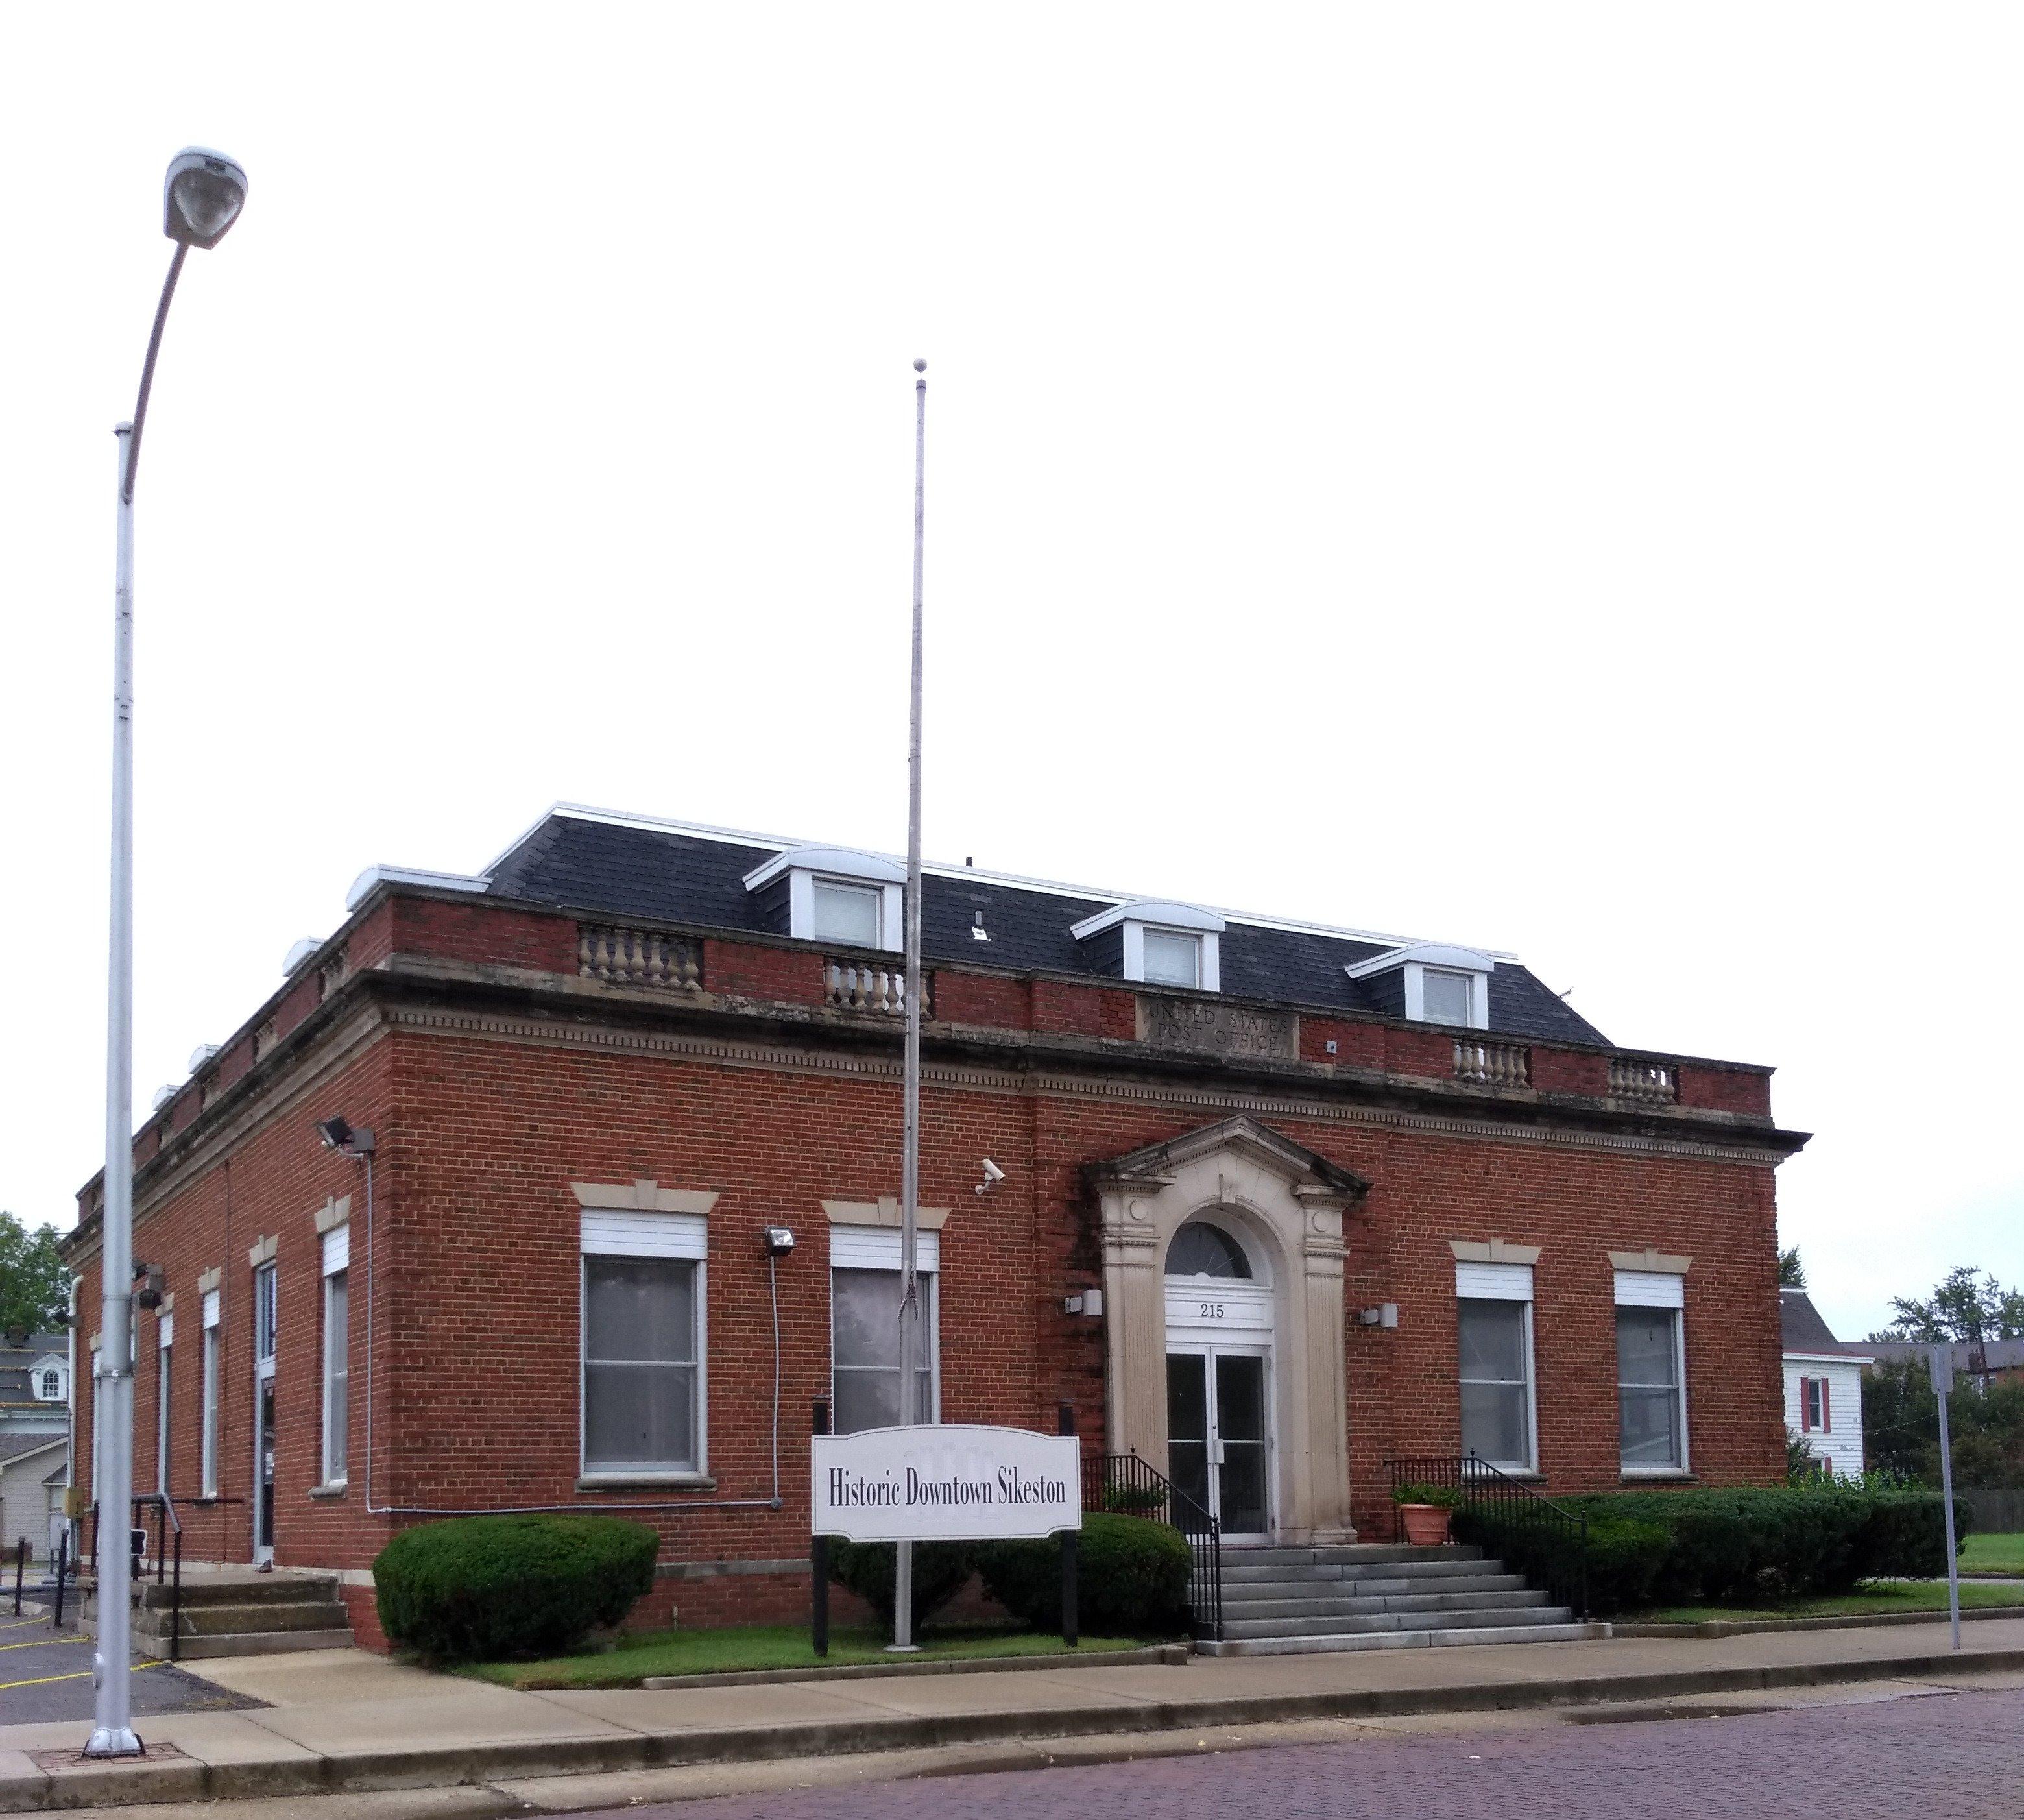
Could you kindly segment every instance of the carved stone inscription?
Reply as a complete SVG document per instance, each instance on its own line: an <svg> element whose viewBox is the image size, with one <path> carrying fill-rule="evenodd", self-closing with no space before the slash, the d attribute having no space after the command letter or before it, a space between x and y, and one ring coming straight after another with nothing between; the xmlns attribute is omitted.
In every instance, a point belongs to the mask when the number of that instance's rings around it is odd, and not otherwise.
<svg viewBox="0 0 2024 1820"><path fill-rule="evenodd" d="M1160 1047L1208 1051L1235 1056L1292 1060L1298 1054L1297 1018L1293 1013L1262 1011L1228 1004L1142 996L1137 1000L1140 1040Z"/></svg>

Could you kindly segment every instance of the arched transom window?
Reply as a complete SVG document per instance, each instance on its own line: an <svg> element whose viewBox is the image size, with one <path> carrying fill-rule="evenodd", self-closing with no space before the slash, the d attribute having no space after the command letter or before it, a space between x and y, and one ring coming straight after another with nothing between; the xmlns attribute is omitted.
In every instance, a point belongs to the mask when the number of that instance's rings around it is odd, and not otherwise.
<svg viewBox="0 0 2024 1820"><path fill-rule="evenodd" d="M1248 1280L1254 1275L1250 1263L1238 1241L1222 1228L1200 1220L1182 1225L1171 1243L1166 1265L1167 1275Z"/></svg>

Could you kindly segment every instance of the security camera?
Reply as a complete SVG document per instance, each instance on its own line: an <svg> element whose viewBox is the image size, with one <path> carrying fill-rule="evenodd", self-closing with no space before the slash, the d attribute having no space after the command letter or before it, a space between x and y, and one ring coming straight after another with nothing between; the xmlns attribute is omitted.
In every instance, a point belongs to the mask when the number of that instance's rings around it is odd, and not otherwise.
<svg viewBox="0 0 2024 1820"><path fill-rule="evenodd" d="M986 1158L981 1161L984 1180L977 1186L974 1191L979 1196L1006 1178L1006 1172L992 1159Z"/></svg>

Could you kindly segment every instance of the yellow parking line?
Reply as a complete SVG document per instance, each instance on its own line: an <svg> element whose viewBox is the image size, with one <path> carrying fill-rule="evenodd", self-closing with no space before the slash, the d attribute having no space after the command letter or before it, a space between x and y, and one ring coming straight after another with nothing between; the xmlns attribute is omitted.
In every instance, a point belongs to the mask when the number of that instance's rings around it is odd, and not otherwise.
<svg viewBox="0 0 2024 1820"><path fill-rule="evenodd" d="M35 1685L43 1685L76 1679L90 1679L92 1671L82 1671L68 1674L19 1680L0 1684L0 1691ZM163 1664L158 1660L133 1664L131 1672L137 1672Z"/></svg>
<svg viewBox="0 0 2024 1820"><path fill-rule="evenodd" d="M24 1641L10 1644L0 1645L0 1652L26 1648L47 1647L55 1644L73 1644L79 1640L73 1635L56 1633L46 1638Z"/></svg>
<svg viewBox="0 0 2024 1820"><path fill-rule="evenodd" d="M50 1620L46 1616L39 1618L18 1620L0 1624L0 1631L29 1627L32 1625L50 1625Z"/></svg>

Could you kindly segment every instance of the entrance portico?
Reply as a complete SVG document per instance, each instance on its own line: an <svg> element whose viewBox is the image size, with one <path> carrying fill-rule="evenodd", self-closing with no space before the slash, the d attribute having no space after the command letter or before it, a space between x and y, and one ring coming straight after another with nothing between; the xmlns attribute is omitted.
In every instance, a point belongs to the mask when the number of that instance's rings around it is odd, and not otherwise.
<svg viewBox="0 0 2024 1820"><path fill-rule="evenodd" d="M1091 1172L1100 1209L1106 1309L1106 1414L1110 1446L1138 1452L1220 1511L1225 1532L1245 1539L1315 1543L1352 1540L1347 1452L1343 1219L1370 1184L1252 1119L1238 1117L1123 1157Z"/></svg>

